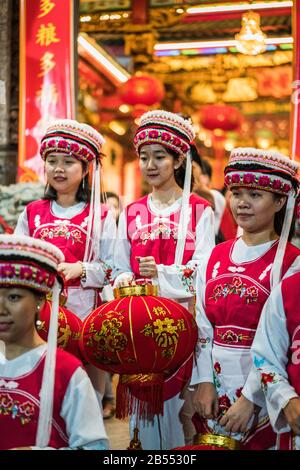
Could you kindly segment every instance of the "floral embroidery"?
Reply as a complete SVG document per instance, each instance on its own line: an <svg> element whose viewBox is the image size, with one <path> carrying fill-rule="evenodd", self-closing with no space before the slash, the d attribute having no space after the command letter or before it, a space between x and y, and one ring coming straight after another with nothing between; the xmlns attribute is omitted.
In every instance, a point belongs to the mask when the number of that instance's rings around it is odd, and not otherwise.
<svg viewBox="0 0 300 470"><path fill-rule="evenodd" d="M267 390L268 384L273 384L278 382L279 381L277 377L276 378L276 373L272 372L273 373L263 373L262 371L261 376L261 385L264 392L268 391Z"/></svg>
<svg viewBox="0 0 300 470"><path fill-rule="evenodd" d="M223 341L226 343L230 343L228 344L241 342L244 340L253 340L254 336L249 336L241 334L242 333L238 334L231 330L227 330L226 332L222 333L218 333L218 335L221 339Z"/></svg>
<svg viewBox="0 0 300 470"><path fill-rule="evenodd" d="M35 407L31 402L27 401L20 404L19 400L14 400L10 395L5 393L6 394L0 394L0 415L11 415L12 420L17 418L20 419L22 425L27 424L32 420L35 413Z"/></svg>
<svg viewBox="0 0 300 470"><path fill-rule="evenodd" d="M194 273L198 265L194 265L192 268L179 266L176 267L181 275L181 281L184 287L185 287L185 291L194 295L195 294L194 277Z"/></svg>
<svg viewBox="0 0 300 470"><path fill-rule="evenodd" d="M178 230L177 228L171 229L169 226L162 222L160 222L157 227L156 227L151 231L147 231L143 232L140 236L140 238L142 245L146 245L149 240L154 240L162 235L162 238L170 238L177 239Z"/></svg>
<svg viewBox="0 0 300 470"><path fill-rule="evenodd" d="M199 342L201 346L199 346L203 349L205 349L207 345L208 344L210 343L210 339L209 337L203 338L205 337L202 337L198 339L198 343Z"/></svg>
<svg viewBox="0 0 300 470"><path fill-rule="evenodd" d="M103 286L108 285L110 282L111 278L112 270L111 266L104 262L105 261L100 261L100 263L102 267L103 271L105 275L103 283Z"/></svg>
<svg viewBox="0 0 300 470"><path fill-rule="evenodd" d="M219 362L216 362L214 365L214 369L217 374L220 374L221 372L221 367Z"/></svg>
<svg viewBox="0 0 300 470"><path fill-rule="evenodd" d="M230 187L231 186L238 185L256 188L258 189L271 190L269 191L275 190L276 192L280 192L284 194L288 193L291 190L292 186L286 183L282 180L277 177L269 177L271 176L249 173L236 173L226 175L225 180L225 185Z"/></svg>
<svg viewBox="0 0 300 470"><path fill-rule="evenodd" d="M236 397L239 398L241 397L242 393L243 387L241 387L237 389L235 393L236 393Z"/></svg>
<svg viewBox="0 0 300 470"><path fill-rule="evenodd" d="M59 237L62 237L66 239L66 240L71 239L73 245L75 242L82 243L83 243L81 239L82 235L80 230L76 228L72 230L66 225L68 224L61 223L57 226L52 228L43 228L40 233L41 239L47 239L47 238L51 239Z"/></svg>
<svg viewBox="0 0 300 470"><path fill-rule="evenodd" d="M231 407L231 403L229 397L225 394L219 397L219 406L220 414L225 415L229 408Z"/></svg>
<svg viewBox="0 0 300 470"><path fill-rule="evenodd" d="M244 297L247 303L257 302L258 298L258 290L255 286L251 286L247 288L247 285L243 283L240 277L234 277L231 283L227 283L223 285L220 284L216 286L213 291L213 295L208 300L215 300L215 302L222 297L227 297L227 295L232 294L238 295L242 298Z"/></svg>

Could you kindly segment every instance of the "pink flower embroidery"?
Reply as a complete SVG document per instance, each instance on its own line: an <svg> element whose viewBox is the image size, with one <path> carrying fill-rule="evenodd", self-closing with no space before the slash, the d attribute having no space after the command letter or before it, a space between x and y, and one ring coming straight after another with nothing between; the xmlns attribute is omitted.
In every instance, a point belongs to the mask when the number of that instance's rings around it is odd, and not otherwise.
<svg viewBox="0 0 300 470"><path fill-rule="evenodd" d="M247 184L251 184L255 182L255 175L251 173L247 174L244 174L243 177L243 183Z"/></svg>
<svg viewBox="0 0 300 470"><path fill-rule="evenodd" d="M233 175L232 176L232 183L236 184L240 183L240 176L239 174L235 174Z"/></svg>
<svg viewBox="0 0 300 470"><path fill-rule="evenodd" d="M159 134L157 130L151 130L148 132L148 136L152 139L155 139L159 137Z"/></svg>
<svg viewBox="0 0 300 470"><path fill-rule="evenodd" d="M265 187L269 186L270 182L270 178L267 176L260 176L258 180L259 187L260 186Z"/></svg>
<svg viewBox="0 0 300 470"><path fill-rule="evenodd" d="M219 362L217 362L214 364L214 368L217 374L220 374L221 372L221 367Z"/></svg>
<svg viewBox="0 0 300 470"><path fill-rule="evenodd" d="M285 191L286 193L290 191L291 187L289 184L284 184L283 189L284 193Z"/></svg>
<svg viewBox="0 0 300 470"><path fill-rule="evenodd" d="M242 280L238 277L234 277L232 283L233 286L237 288L242 286Z"/></svg>
<svg viewBox="0 0 300 470"><path fill-rule="evenodd" d="M276 190L280 190L282 185L281 181L277 179L275 179L272 183L272 188Z"/></svg>
<svg viewBox="0 0 300 470"><path fill-rule="evenodd" d="M161 135L162 140L167 141L165 142L169 142L171 139L171 134L167 132L162 132Z"/></svg>

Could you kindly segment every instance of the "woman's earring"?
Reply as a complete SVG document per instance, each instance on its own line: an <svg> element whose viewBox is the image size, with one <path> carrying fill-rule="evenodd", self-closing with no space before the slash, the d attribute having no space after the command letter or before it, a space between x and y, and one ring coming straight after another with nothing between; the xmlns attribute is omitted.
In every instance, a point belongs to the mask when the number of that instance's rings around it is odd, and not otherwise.
<svg viewBox="0 0 300 470"><path fill-rule="evenodd" d="M40 319L40 310L41 306L39 305L37 305L37 309L36 314L35 323L37 330L41 329L42 325L42 321Z"/></svg>
<svg viewBox="0 0 300 470"><path fill-rule="evenodd" d="M82 188L84 191L85 187L85 178L83 178L82 183Z"/></svg>

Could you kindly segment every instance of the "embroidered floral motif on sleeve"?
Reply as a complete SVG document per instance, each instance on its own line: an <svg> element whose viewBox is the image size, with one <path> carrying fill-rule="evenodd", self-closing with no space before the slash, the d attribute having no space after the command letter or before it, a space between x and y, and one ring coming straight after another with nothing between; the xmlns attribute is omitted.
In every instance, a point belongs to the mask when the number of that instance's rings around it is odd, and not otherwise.
<svg viewBox="0 0 300 470"><path fill-rule="evenodd" d="M102 267L103 271L105 275L103 284L104 286L109 284L111 280L112 268L108 264L103 261L100 261L100 263Z"/></svg>
<svg viewBox="0 0 300 470"><path fill-rule="evenodd" d="M199 344L200 342L200 347L203 349L207 348L205 347L210 343L210 339L209 337L203 338L205 337L202 337L198 339Z"/></svg>
<svg viewBox="0 0 300 470"><path fill-rule="evenodd" d="M263 391L266 392L269 384L270 385L271 385L279 382L280 380L279 375L274 372L267 373L261 372L261 385ZM261 369L257 369L259 370L261 371Z"/></svg>
<svg viewBox="0 0 300 470"><path fill-rule="evenodd" d="M176 268L181 276L181 281L184 287L185 287L185 291L190 293L194 295L195 293L194 278L194 274L196 270L197 266L196 264L195 266L191 267L192 268L185 266L176 266Z"/></svg>
<svg viewBox="0 0 300 470"><path fill-rule="evenodd" d="M258 298L258 289L254 286L247 287L247 285L243 283L240 277L234 277L231 283L222 284L216 285L213 291L213 295L209 299L217 302L219 298L223 297L227 297L227 295L232 294L238 295L242 298L244 297L247 303L257 302Z"/></svg>

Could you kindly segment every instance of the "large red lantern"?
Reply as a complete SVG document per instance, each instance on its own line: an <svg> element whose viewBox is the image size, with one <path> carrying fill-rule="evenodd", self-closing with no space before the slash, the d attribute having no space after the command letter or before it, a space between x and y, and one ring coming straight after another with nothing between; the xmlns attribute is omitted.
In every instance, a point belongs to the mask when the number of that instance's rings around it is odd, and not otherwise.
<svg viewBox="0 0 300 470"><path fill-rule="evenodd" d="M242 120L242 116L239 110L235 107L227 105L221 104L216 104L214 105L208 105L203 107L200 112L200 121L203 127L207 129L212 130L220 129L223 131L232 131L237 129L240 125Z"/></svg>
<svg viewBox="0 0 300 470"><path fill-rule="evenodd" d="M73 313L64 307L60 306L58 316L58 325L57 346L82 359L79 346L79 339L81 335L82 325L82 321ZM37 331L43 340L47 341L47 338L49 329L51 310L51 302L47 300L39 313L39 320L37 323Z"/></svg>
<svg viewBox="0 0 300 470"><path fill-rule="evenodd" d="M123 418L136 411L141 416L152 416L163 412L163 386L164 380L180 367L193 353L198 337L197 326L191 314L183 307L175 301L153 295L157 287L150 285L139 285L139 286L116 289L115 295L120 297L99 307L87 317L83 325L83 331L80 343L83 355L87 361L102 369L121 375L117 391L117 398L116 417Z"/></svg>
<svg viewBox="0 0 300 470"><path fill-rule="evenodd" d="M143 74L139 74L132 77L122 85L119 90L120 95L123 102L129 105L135 106L136 105L143 105L150 106L161 101L164 97L165 92L163 84L155 77Z"/></svg>

